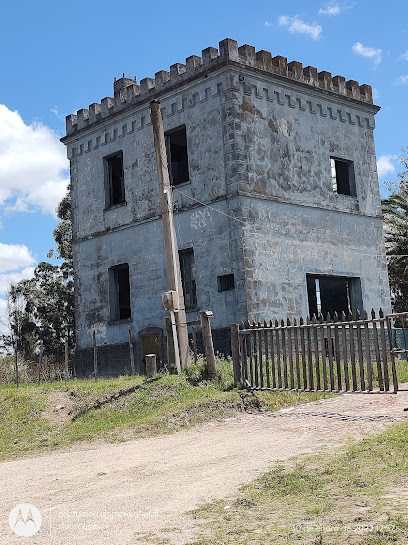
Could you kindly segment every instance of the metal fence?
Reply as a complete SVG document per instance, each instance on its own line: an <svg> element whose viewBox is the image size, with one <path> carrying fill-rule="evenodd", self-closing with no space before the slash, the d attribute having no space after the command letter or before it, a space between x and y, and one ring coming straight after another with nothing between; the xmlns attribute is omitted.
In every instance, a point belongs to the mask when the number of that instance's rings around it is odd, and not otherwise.
<svg viewBox="0 0 408 545"><path fill-rule="evenodd" d="M270 389L322 391L369 391L377 390L385 392L399 390L394 356L400 356L402 348L395 348L395 337L392 332L396 323L408 324L408 313L385 316L380 308L377 318L373 309L369 318L366 312L361 317L358 313L346 315L321 316L312 318L250 323L232 326L231 336L235 383L254 389ZM404 346L404 354L408 353L408 328L406 337L404 328L403 332Z"/></svg>

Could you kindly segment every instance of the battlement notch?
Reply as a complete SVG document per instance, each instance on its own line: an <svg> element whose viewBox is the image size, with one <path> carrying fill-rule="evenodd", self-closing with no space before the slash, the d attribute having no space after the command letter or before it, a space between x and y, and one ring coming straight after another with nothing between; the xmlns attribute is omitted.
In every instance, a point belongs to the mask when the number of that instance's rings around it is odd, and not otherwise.
<svg viewBox="0 0 408 545"><path fill-rule="evenodd" d="M156 73L154 78L143 78L137 86L136 77L130 79L124 75L118 79L114 78L114 97L107 97L101 100L101 104L95 103L91 104L88 109L81 109L75 114L71 114L66 117L66 134L70 135L78 130L127 107L152 98L156 94L166 90L224 63L231 62L245 67L249 67L305 84L368 104L373 105L372 87L366 84L361 85L355 80L346 81L344 77L337 75L333 77L330 72L323 71L318 72L317 68L310 66L303 68L302 63L295 61L288 62L287 58L282 56L273 56L270 52L262 50L257 52L253 46L246 44L238 47L236 40L228 38L219 42L219 48L209 47L203 50L201 57L193 55L186 58L185 64L176 63L170 66L169 71L163 70Z"/></svg>

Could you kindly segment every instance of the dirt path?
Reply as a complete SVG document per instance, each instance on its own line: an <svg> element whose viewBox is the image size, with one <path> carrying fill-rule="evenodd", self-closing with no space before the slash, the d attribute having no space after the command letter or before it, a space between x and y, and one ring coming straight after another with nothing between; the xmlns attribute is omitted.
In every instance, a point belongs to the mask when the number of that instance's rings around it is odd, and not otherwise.
<svg viewBox="0 0 408 545"><path fill-rule="evenodd" d="M240 485L252 480L278 460L284 460L296 455L324 449L332 449L351 437L356 438L406 418L403 408L408 407L408 390L396 394L350 394L265 415L246 415L220 422L210 423L170 435L147 438L120 444L105 444L46 455L0 464L0 544L14 544L23 542L9 529L8 516L12 507L20 503L32 503L39 509L43 518L41 530L34 536L23 541L32 545L75 545L152 544L167 543L177 545L188 542L194 535L194 519L185 512L213 499L221 499L235 492Z"/></svg>

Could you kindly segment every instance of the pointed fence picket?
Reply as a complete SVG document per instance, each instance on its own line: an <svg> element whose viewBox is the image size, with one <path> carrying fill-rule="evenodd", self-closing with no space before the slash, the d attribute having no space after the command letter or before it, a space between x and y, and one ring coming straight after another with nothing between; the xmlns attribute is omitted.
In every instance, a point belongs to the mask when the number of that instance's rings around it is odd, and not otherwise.
<svg viewBox="0 0 408 545"><path fill-rule="evenodd" d="M235 383L254 389L328 391L369 391L377 390L385 392L398 389L398 380L396 375L394 358L397 352L392 345L392 316L385 316L381 308L377 315L372 309L369 317L365 311L361 316L358 310L354 313L312 316L305 318L245 323L232 325L232 337ZM404 340L408 354L408 326L406 339L404 330ZM408 313L404 313L404 318L408 322Z"/></svg>

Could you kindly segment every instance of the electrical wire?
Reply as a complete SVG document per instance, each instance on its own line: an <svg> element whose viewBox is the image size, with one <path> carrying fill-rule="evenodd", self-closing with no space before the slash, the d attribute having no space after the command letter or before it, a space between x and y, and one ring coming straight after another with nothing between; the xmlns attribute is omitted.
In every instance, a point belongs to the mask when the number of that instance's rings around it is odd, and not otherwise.
<svg viewBox="0 0 408 545"><path fill-rule="evenodd" d="M238 218L232 216L213 207L200 201L189 195L181 191L176 187L172 186L173 190L194 201L203 206L208 208L237 222L243 224L247 224L247 220L242 220Z"/></svg>

